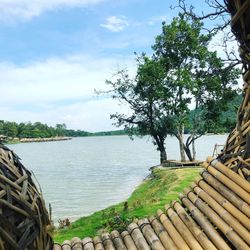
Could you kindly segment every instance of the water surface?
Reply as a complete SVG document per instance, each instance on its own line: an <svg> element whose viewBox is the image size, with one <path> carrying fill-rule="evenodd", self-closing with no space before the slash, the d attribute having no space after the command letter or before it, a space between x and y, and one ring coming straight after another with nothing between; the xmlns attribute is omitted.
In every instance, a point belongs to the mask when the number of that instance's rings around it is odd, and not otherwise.
<svg viewBox="0 0 250 250"><path fill-rule="evenodd" d="M41 186L47 204L51 202L54 222L57 222L59 218L69 218L73 220L116 203L125 200L139 183L149 174L149 167L159 164L159 154L149 138L136 138L132 141L126 136L107 136L105 137L91 137L75 138L68 141L33 143L26 143L13 145L9 145L21 158L23 163L28 169L33 171ZM214 135L212 136L203 136L197 140L197 159L203 159L207 156L212 154L215 143L222 144L226 141L226 135ZM176 139L172 137L168 137L166 141L167 150L169 159L179 159L178 143Z"/></svg>

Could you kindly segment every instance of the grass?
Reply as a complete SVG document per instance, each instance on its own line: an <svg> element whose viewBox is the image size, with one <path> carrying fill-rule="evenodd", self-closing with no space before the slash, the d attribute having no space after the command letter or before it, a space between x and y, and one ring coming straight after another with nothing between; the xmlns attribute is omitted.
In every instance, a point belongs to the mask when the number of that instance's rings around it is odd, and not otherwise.
<svg viewBox="0 0 250 250"><path fill-rule="evenodd" d="M68 228L55 230L54 237L55 242L61 243L65 240L75 237L83 238L88 236L93 237L105 231L111 231L115 229L122 232L133 220L149 216L150 215L154 215L159 208L163 209L165 204L170 203L173 199L178 199L178 194L183 191L184 188L190 185L194 178L198 176L200 168L186 168L184 169L157 169L153 171L149 178L142 182L136 189L128 199L128 200L112 206L100 211L96 212L89 216L81 218L71 224Z"/></svg>

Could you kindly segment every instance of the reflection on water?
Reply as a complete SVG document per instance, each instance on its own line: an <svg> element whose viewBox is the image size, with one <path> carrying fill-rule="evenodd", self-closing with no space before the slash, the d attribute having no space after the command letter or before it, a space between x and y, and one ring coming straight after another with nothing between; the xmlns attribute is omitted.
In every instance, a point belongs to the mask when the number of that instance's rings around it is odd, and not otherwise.
<svg viewBox="0 0 250 250"><path fill-rule="evenodd" d="M42 188L46 202L52 204L53 217L55 222L60 218L69 218L73 220L82 216L89 214L113 204L125 200L131 193L135 187L144 178L149 174L148 168L159 163L159 154L149 138L136 138L133 142L126 136L111 136L109 137L93 137L75 138L69 141L32 143L9 145L21 158L24 165L30 170L34 172ZM203 136L197 140L197 159L203 159L207 156L212 154L215 143L222 144L226 141L226 135L214 135L212 136ZM169 159L179 159L178 143L176 139L172 137L168 137L166 141L167 151Z"/></svg>

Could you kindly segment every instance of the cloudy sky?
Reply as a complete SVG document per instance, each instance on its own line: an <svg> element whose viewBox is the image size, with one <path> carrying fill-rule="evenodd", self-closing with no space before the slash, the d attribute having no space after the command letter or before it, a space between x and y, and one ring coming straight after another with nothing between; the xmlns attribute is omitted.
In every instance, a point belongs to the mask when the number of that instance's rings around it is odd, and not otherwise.
<svg viewBox="0 0 250 250"><path fill-rule="evenodd" d="M19 122L38 121L53 125L57 123L66 123L68 128L96 131L115 129L108 116L116 111L127 112L127 108L119 105L109 98L95 96L94 89L105 89L105 79L110 79L118 69L126 67L133 73L135 69L134 56L133 52L151 52L150 48L154 41L154 37L161 32L161 23L164 19L169 23L176 12L169 8L171 4L175 4L178 1L154 0L31 0L0 0L0 89L1 93L0 104L0 119Z"/></svg>

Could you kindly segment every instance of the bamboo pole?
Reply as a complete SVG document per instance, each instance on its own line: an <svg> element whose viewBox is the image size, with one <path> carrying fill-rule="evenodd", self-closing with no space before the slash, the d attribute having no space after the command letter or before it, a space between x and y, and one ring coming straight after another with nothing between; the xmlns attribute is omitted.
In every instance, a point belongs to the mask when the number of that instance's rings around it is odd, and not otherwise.
<svg viewBox="0 0 250 250"><path fill-rule="evenodd" d="M101 238L98 236L97 236L93 238L93 242L95 247L95 250L105 250L105 249L102 242Z"/></svg>
<svg viewBox="0 0 250 250"><path fill-rule="evenodd" d="M128 231L132 237L134 242L135 242L136 247L140 250L150 250L150 248L147 243L147 242L139 228L137 224L135 223L131 223L128 227Z"/></svg>
<svg viewBox="0 0 250 250"><path fill-rule="evenodd" d="M173 224L179 232L185 241L189 246L192 249L198 250L202 250L202 248L198 242L192 234L187 227L175 212L169 205L166 205L165 208L166 211L168 216Z"/></svg>
<svg viewBox="0 0 250 250"><path fill-rule="evenodd" d="M204 169L201 174L204 179L222 195L228 200L231 202L247 216L250 217L250 209L249 205L245 202L233 192L228 188L216 179L210 174L206 171Z"/></svg>
<svg viewBox="0 0 250 250"><path fill-rule="evenodd" d="M225 198L222 195L209 185L201 178L197 178L195 181L196 184L200 187L207 193L212 197L223 207L236 218L237 218L239 222L243 225L249 230L250 230L250 219L229 201Z"/></svg>
<svg viewBox="0 0 250 250"><path fill-rule="evenodd" d="M138 221L138 224L146 239L150 246L150 249L155 250L165 250L165 249L162 244L158 237L155 233L150 224L147 218L145 218Z"/></svg>
<svg viewBox="0 0 250 250"><path fill-rule="evenodd" d="M69 240L65 240L62 245L62 250L71 250L71 242Z"/></svg>
<svg viewBox="0 0 250 250"><path fill-rule="evenodd" d="M115 231L112 231L110 235L116 249L119 250L127 250L127 249L118 231L114 230Z"/></svg>
<svg viewBox="0 0 250 250"><path fill-rule="evenodd" d="M74 250L82 250L83 248L82 246L82 242L80 238L76 237L74 237L73 239L72 237L71 244L71 249Z"/></svg>
<svg viewBox="0 0 250 250"><path fill-rule="evenodd" d="M230 189L235 193L242 199L247 203L250 204L250 194L238 185L223 174L219 171L207 163L203 163L202 166L207 169L207 171L211 174L218 180Z"/></svg>
<svg viewBox="0 0 250 250"><path fill-rule="evenodd" d="M243 226L226 210L210 196L199 187L195 184L194 183L191 185L195 193L213 209L228 225L232 227L235 232L250 245L250 234L247 229Z"/></svg>
<svg viewBox="0 0 250 250"><path fill-rule="evenodd" d="M220 162L216 159L213 159L212 157L207 157L207 162L219 171L221 172L229 178L234 182L236 183L245 190L249 193L250 193L250 183L237 174L233 171Z"/></svg>
<svg viewBox="0 0 250 250"><path fill-rule="evenodd" d="M207 237L193 219L192 219L178 201L173 201L172 204L172 206L175 210L179 216L185 224L189 230L190 230L202 247L203 249L208 250L215 250L217 249L214 245Z"/></svg>
<svg viewBox="0 0 250 250"><path fill-rule="evenodd" d="M136 246L131 236L128 232L129 231L123 231L121 234L121 236L128 250L137 250Z"/></svg>
<svg viewBox="0 0 250 250"><path fill-rule="evenodd" d="M56 243L54 243L53 246L53 250L62 250L62 248L60 244ZM0 248L1 250L1 245Z"/></svg>
<svg viewBox="0 0 250 250"><path fill-rule="evenodd" d="M149 222L150 222L156 234L160 239L162 243L166 250L178 250L177 246L176 245L167 232L164 228L162 224L158 221L156 217L152 216L149 217Z"/></svg>
<svg viewBox="0 0 250 250"><path fill-rule="evenodd" d="M115 250L115 248L112 241L110 237L110 234L108 233L103 233L101 236L102 241L105 248L105 250Z"/></svg>
<svg viewBox="0 0 250 250"><path fill-rule="evenodd" d="M186 206L194 218L204 231L205 233L208 237L214 244L218 249L223 250L229 250L231 249L228 245L220 235L215 229L212 225L204 215L187 197L182 194L179 195L179 196L184 205Z"/></svg>
<svg viewBox="0 0 250 250"><path fill-rule="evenodd" d="M157 215L164 227L176 245L179 249L184 250L190 250L189 246L187 244L180 234L176 229L168 218L163 212L164 211L160 210L161 209L157 210Z"/></svg>
<svg viewBox="0 0 250 250"><path fill-rule="evenodd" d="M94 245L93 240L89 237L87 237L82 240L83 248L85 250L94 250Z"/></svg>
<svg viewBox="0 0 250 250"><path fill-rule="evenodd" d="M237 249L242 250L249 250L248 246L239 236L226 222L221 219L219 215L218 215L210 208L199 198L191 191L188 189L184 189L184 192L191 201L212 221L212 223L216 225L227 238Z"/></svg>

